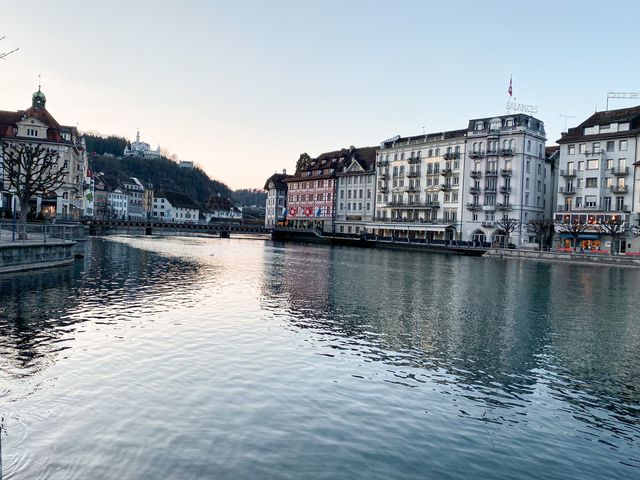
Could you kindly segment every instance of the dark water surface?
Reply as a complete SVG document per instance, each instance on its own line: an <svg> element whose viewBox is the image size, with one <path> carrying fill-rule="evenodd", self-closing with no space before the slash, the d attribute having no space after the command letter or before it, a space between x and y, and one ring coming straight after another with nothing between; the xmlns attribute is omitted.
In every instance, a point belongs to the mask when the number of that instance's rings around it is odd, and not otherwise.
<svg viewBox="0 0 640 480"><path fill-rule="evenodd" d="M0 277L0 409L7 432L2 435L3 479L359 479L486 478L561 479L640 478L640 271L632 269L562 265L265 242L239 239L121 238L90 241L86 258L71 268Z"/></svg>

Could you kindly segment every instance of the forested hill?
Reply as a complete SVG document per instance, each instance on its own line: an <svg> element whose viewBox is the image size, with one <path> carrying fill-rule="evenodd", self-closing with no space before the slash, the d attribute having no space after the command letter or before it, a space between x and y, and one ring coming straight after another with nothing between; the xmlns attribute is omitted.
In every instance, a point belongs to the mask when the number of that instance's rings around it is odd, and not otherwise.
<svg viewBox="0 0 640 480"><path fill-rule="evenodd" d="M95 172L101 172L109 177L124 180L130 177L135 177L146 183L152 183L155 188L176 191L187 195L203 205L211 195L217 194L230 199L233 193L229 187L223 183L209 178L205 172L197 167L192 169L182 168L175 162L164 157L157 159L130 157L121 157L128 142L126 138L113 136L103 137L99 135L85 134L84 136L89 156L90 167Z"/></svg>
<svg viewBox="0 0 640 480"><path fill-rule="evenodd" d="M200 203L204 203L211 195L218 194L227 198L232 197L232 191L224 184L218 181L210 179L205 172L196 167L192 169L180 168L178 164L166 158L154 159L131 157L117 158L102 156L90 156L90 167L95 172L101 172L109 177L124 180L130 177L135 177L146 183L152 183L155 189L171 190L185 194Z"/></svg>

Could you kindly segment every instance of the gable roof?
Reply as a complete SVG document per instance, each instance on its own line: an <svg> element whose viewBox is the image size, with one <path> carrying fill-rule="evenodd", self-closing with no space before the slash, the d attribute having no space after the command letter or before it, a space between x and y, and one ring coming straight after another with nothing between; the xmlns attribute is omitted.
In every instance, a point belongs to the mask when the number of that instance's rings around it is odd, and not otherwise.
<svg viewBox="0 0 640 480"><path fill-rule="evenodd" d="M635 107L596 112L575 128L569 128L567 133L563 133L557 143L567 143L580 140L596 140L621 137L626 137L640 134L640 106ZM586 135L584 133L585 128L601 125L608 125L612 123L626 123L629 122L629 130L616 132L599 133Z"/></svg>
<svg viewBox="0 0 640 480"><path fill-rule="evenodd" d="M306 168L296 171L296 173L284 181L299 181L311 179L321 179L330 178L335 176L339 168L349 162L354 158L361 163L362 167L375 164L375 153L378 147L361 147L357 148L353 147L323 153L309 162Z"/></svg>
<svg viewBox="0 0 640 480"><path fill-rule="evenodd" d="M154 197L159 198L164 198L168 200L170 204L174 207L180 208L195 209L199 209L199 205L194 201L187 196L182 193L164 190L158 190L154 192Z"/></svg>
<svg viewBox="0 0 640 480"><path fill-rule="evenodd" d="M276 189L286 189L286 179L292 176L284 173L275 173L267 179L264 186L264 190L268 190L270 181L274 183Z"/></svg>

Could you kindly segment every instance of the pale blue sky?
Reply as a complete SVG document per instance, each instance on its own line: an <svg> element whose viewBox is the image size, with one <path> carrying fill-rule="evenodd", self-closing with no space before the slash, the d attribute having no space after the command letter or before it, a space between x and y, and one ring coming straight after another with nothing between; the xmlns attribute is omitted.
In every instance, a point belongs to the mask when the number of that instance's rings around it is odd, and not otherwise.
<svg viewBox="0 0 640 480"><path fill-rule="evenodd" d="M539 105L538 117L545 122L551 145L565 126L560 114L573 115L569 127L605 105L606 91L638 91L639 66L635 52L640 2L540 1L536 2L500 1L315 1L124 1L94 2L74 0L8 2L1 7L0 32L2 49L17 47L21 50L0 64L0 110L26 109L41 72L49 110L62 124L79 124L80 129L134 137L138 125L145 140L201 165L212 176L234 187L262 187L265 178L284 167L291 171L300 152L312 154L353 145L374 145L391 136L452 129L465 128L470 118L504 114L510 73L517 102ZM613 101L610 108L629 106L629 101Z"/></svg>

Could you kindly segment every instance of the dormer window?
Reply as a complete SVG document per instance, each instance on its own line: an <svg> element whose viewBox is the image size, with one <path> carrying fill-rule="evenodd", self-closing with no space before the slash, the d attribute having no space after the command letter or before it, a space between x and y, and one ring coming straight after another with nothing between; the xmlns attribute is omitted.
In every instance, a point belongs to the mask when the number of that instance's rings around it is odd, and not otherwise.
<svg viewBox="0 0 640 480"><path fill-rule="evenodd" d="M476 122L475 125L475 130L478 131L479 131L483 130L484 126L483 122Z"/></svg>
<svg viewBox="0 0 640 480"><path fill-rule="evenodd" d="M26 128L27 136L36 137L38 136L38 130L36 129L30 128Z"/></svg>
<svg viewBox="0 0 640 480"><path fill-rule="evenodd" d="M629 123L620 123L618 127L618 131L628 131L629 129Z"/></svg>

